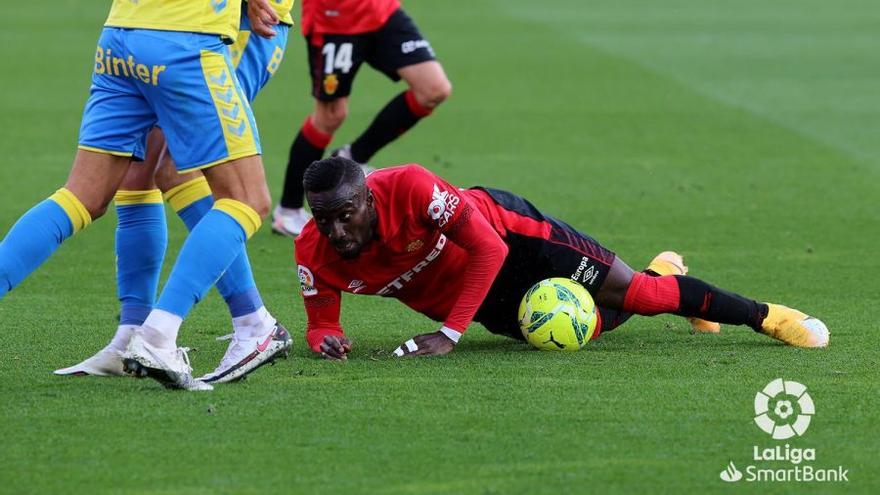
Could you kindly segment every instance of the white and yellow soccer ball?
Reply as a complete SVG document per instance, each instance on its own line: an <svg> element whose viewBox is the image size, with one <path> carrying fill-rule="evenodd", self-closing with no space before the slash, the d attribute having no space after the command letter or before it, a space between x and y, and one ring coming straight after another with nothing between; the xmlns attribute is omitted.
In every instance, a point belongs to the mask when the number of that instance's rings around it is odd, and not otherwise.
<svg viewBox="0 0 880 495"><path fill-rule="evenodd" d="M524 337L530 344L539 349L561 351L577 351L586 345L595 332L597 324L596 306L590 294L583 286L567 278L551 278L540 281L529 289L520 303L518 314L518 321Z"/></svg>

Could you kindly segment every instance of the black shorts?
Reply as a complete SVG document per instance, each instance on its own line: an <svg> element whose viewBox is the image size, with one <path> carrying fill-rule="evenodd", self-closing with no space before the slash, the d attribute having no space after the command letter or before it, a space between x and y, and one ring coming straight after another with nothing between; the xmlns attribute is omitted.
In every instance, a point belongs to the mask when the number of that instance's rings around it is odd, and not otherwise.
<svg viewBox="0 0 880 495"><path fill-rule="evenodd" d="M495 203L512 214L507 218L521 218L532 226L539 222L549 226L549 236L529 235L508 231L504 240L510 250L486 298L475 316L475 321L484 325L490 332L524 340L516 318L522 298L530 287L541 280L553 277L568 278L582 285L594 296L603 283L616 256L591 237L552 217L543 214L529 202L521 197L508 192L485 188L478 188L488 193Z"/></svg>
<svg viewBox="0 0 880 495"><path fill-rule="evenodd" d="M402 9L397 9L379 30L367 33L353 35L313 34L306 37L313 96L322 101L331 101L350 94L353 81L358 70L364 61L394 81L398 81L400 77L397 72L400 68L435 59L435 54L428 41L423 38L414 22Z"/></svg>

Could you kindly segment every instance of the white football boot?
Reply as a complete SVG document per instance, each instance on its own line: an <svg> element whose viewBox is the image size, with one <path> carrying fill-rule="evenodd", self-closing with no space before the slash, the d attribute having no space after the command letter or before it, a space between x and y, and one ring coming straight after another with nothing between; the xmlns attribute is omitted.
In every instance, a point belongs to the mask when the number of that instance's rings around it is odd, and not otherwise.
<svg viewBox="0 0 880 495"><path fill-rule="evenodd" d="M278 204L273 212L272 231L279 234L291 237L296 237L303 229L306 224L312 217L304 208L285 208Z"/></svg>
<svg viewBox="0 0 880 495"><path fill-rule="evenodd" d="M336 156L345 158L351 160L355 161L352 156L350 144L346 144L341 147L333 151L330 156L336 157ZM370 166L366 164L360 164L362 170L365 176L366 176L375 171L375 168Z"/></svg>
<svg viewBox="0 0 880 495"><path fill-rule="evenodd" d="M124 370L138 378L149 377L155 379L167 388L195 391L206 391L214 389L211 385L193 378L192 371L187 354L187 348L167 349L157 347L147 343L139 332L135 332L123 356Z"/></svg>
<svg viewBox="0 0 880 495"><path fill-rule="evenodd" d="M207 383L221 383L230 382L242 379L261 366L268 363L273 364L278 357L288 358L292 344L292 340L287 331L281 324L276 322L270 328L268 333L260 336L248 338L233 335L226 352L217 368L212 372L197 379Z"/></svg>
<svg viewBox="0 0 880 495"><path fill-rule="evenodd" d="M106 347L91 357L73 366L55 370L53 374L61 376L125 376L123 366L122 353L117 350Z"/></svg>

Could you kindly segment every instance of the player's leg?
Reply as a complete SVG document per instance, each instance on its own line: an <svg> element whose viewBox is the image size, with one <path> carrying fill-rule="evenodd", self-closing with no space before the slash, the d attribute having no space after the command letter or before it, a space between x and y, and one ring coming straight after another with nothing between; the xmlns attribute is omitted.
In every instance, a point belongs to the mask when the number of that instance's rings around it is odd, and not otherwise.
<svg viewBox="0 0 880 495"><path fill-rule="evenodd" d="M710 321L735 325L746 325L762 333L791 345L803 347L825 347L828 342L827 328L818 320L795 310L779 305L762 303L719 288L693 277L682 275L651 276L644 273L636 273L617 257L613 263L604 282L595 295L597 304L647 316L669 313L687 317L697 317Z"/></svg>
<svg viewBox="0 0 880 495"><path fill-rule="evenodd" d="M680 254L670 251L660 252L652 261L643 273L654 276L675 275L687 275L688 268ZM691 325L694 331L706 333L720 333L720 324L695 317L688 317L687 319Z"/></svg>
<svg viewBox="0 0 880 495"><path fill-rule="evenodd" d="M194 380L183 351L176 348L176 337L183 319L244 248L244 243L259 227L270 206L260 154L259 136L250 107L235 76L227 47L217 37L182 33L130 30L127 42L134 59L145 65L164 67L157 84L145 84L139 88L155 110L170 150L181 173L202 168L216 199L212 208L197 224L185 241L170 276L159 297L156 306L132 338L124 357L124 363L131 372L152 377L170 387L200 390L210 389L210 385Z"/></svg>
<svg viewBox="0 0 880 495"><path fill-rule="evenodd" d="M161 270L167 245L167 229L161 193L156 187L154 176L164 142L164 138L159 128L154 128L148 136L146 152L144 160L131 165L114 198L118 219L115 239L116 253L117 292L120 303L119 324L109 344L89 358L73 366L54 371L58 375L79 375L118 376L123 375L122 354L129 342L135 328L142 324L154 305Z"/></svg>
<svg viewBox="0 0 880 495"><path fill-rule="evenodd" d="M108 70L109 61L105 56L110 50L119 55L125 51L118 39L122 30L105 27L99 39L89 98L84 111L80 129L79 146L71 172L64 187L21 217L8 233L0 246L0 299L48 258L63 241L103 214L126 172L131 158L142 144L147 131L155 121L155 115L138 92L129 78L111 76Z"/></svg>
<svg viewBox="0 0 880 495"><path fill-rule="evenodd" d="M428 115L451 94L452 86L428 42L422 36L412 19L402 10L397 10L375 35L376 43L367 62L396 81L402 78L410 88L396 96L378 113L368 128L346 149L341 150L344 155L360 163L368 163L375 153L411 128Z"/></svg>
<svg viewBox="0 0 880 495"><path fill-rule="evenodd" d="M211 373L199 379L210 383L232 381L243 377L263 364L272 361L279 355L286 357L292 342L286 331L266 309L256 286L246 250L242 250L222 274L215 284L228 306L233 322L232 340L219 366ZM240 29L236 42L229 48L241 92L247 101L253 101L275 72L282 59L290 27L284 24L276 26L276 35L270 39L252 35L247 15L243 11ZM156 179L166 198L191 231L214 207L214 199L207 181L200 172L179 174L170 153L166 152Z"/></svg>
<svg viewBox="0 0 880 495"><path fill-rule="evenodd" d="M304 208L304 193L302 182L305 169L314 161L321 159L335 132L344 122L348 113L348 99L354 78L363 61L367 49L365 36L340 36L327 35L319 37L306 37L306 43L315 107L313 113L306 118L291 144L281 200L273 213L273 232L291 236L297 236L310 217Z"/></svg>
<svg viewBox="0 0 880 495"><path fill-rule="evenodd" d="M285 329L269 312L265 306L256 285L246 250L243 250L223 273L215 285L226 303L232 317L233 333L232 340L223 359L215 371L199 378L209 383L226 382L241 378L266 362L270 362L279 356L286 357L291 346L291 341ZM157 185L164 193L166 199L187 227L191 231L214 206L214 198L206 178L199 172L178 174L170 154L164 152L161 166L156 176Z"/></svg>
<svg viewBox="0 0 880 495"><path fill-rule="evenodd" d="M131 158L111 155L101 152L78 150L71 172L64 186L46 199L29 210L14 224L0 244L0 300L52 255L62 242L102 215L127 169Z"/></svg>

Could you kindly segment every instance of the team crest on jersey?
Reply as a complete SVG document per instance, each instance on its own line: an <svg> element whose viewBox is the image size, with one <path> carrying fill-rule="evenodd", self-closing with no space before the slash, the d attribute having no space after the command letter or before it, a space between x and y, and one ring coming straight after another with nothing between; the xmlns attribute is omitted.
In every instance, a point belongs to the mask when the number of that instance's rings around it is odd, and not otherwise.
<svg viewBox="0 0 880 495"><path fill-rule="evenodd" d="M421 239L417 239L412 241L406 246L406 251L411 253L417 251L423 247L424 243Z"/></svg>
<svg viewBox="0 0 880 495"><path fill-rule="evenodd" d="M350 282L348 288L350 291L351 289L353 293L357 293L364 289L366 286L365 282L362 280L355 279Z"/></svg>
<svg viewBox="0 0 880 495"><path fill-rule="evenodd" d="M330 95L334 95L339 85L338 77L334 74L329 74L325 76L323 82L323 86L325 94Z"/></svg>
<svg viewBox="0 0 880 495"><path fill-rule="evenodd" d="M437 222L440 227L445 226L454 214L456 209L460 202L460 198L454 194L445 190L441 191L438 186L434 183L432 195L432 200L428 206L427 212L430 217Z"/></svg>
<svg viewBox="0 0 880 495"><path fill-rule="evenodd" d="M213 9L216 13L219 13L225 9L229 1L225 0L211 0L210 3ZM134 3L138 3L136 0Z"/></svg>
<svg viewBox="0 0 880 495"><path fill-rule="evenodd" d="M302 265L298 265L298 275L301 285L301 289L303 296L312 296L317 294L317 291L315 287L315 280L311 271L306 267Z"/></svg>

